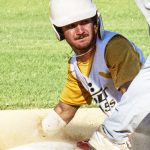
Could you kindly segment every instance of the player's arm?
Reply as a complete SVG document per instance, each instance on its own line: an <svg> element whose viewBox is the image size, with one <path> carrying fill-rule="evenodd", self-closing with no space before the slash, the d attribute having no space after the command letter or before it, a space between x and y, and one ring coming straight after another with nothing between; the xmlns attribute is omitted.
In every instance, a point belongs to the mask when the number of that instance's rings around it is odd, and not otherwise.
<svg viewBox="0 0 150 150"><path fill-rule="evenodd" d="M43 130L45 134L50 135L56 134L57 132L61 132L61 129L68 123L69 123L74 116L79 107L80 106L74 106L66 104L60 101L55 107L54 109L50 110L46 117L42 120L42 130Z"/></svg>
<svg viewBox="0 0 150 150"><path fill-rule="evenodd" d="M113 37L111 41L108 44L106 48L105 59L108 67L110 71L111 76L114 82L114 85L116 88L117 89L123 93L127 90L130 84L134 78L138 73L141 67L141 64L139 55L134 49L134 48L128 40L123 37L119 35Z"/></svg>
<svg viewBox="0 0 150 150"><path fill-rule="evenodd" d="M64 102L59 101L59 103L55 106L54 111L66 122L64 123L69 123L72 119L74 116L76 112L80 106L76 106L63 103Z"/></svg>
<svg viewBox="0 0 150 150"><path fill-rule="evenodd" d="M82 85L77 79L73 77L71 72L72 71L68 70L68 74L65 86L64 87L60 96L60 100L53 110L49 112L47 116L43 119L42 123L42 127L45 133L52 133L57 132L61 129L67 124L71 121L79 107L84 104L90 104L91 100L91 97L88 92L84 89ZM69 68L70 70L70 67Z"/></svg>

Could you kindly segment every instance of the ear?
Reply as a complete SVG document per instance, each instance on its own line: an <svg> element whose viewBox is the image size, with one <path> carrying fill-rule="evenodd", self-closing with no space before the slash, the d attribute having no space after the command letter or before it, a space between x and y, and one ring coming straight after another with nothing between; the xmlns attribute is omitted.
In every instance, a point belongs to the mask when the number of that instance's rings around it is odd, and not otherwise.
<svg viewBox="0 0 150 150"><path fill-rule="evenodd" d="M99 29L98 24L94 24L94 31L96 35L98 32L98 27Z"/></svg>

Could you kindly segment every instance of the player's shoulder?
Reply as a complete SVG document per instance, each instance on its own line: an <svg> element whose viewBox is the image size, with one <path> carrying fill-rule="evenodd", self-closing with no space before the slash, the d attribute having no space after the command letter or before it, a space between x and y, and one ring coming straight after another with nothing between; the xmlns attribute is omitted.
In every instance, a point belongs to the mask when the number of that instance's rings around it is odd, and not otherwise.
<svg viewBox="0 0 150 150"><path fill-rule="evenodd" d="M115 35L108 43L106 47L105 54L105 59L108 65L109 64L111 63L111 65L113 61L114 63L120 61L118 60L123 61L121 60L127 57L125 56L131 55L135 55L133 54L134 52L134 48L130 41L128 39L121 35Z"/></svg>
<svg viewBox="0 0 150 150"><path fill-rule="evenodd" d="M114 36L113 36L107 44L106 49L106 50L112 48L110 49L115 48L117 47L122 49L124 47L132 47L132 45L130 41L125 37L122 35L118 34Z"/></svg>

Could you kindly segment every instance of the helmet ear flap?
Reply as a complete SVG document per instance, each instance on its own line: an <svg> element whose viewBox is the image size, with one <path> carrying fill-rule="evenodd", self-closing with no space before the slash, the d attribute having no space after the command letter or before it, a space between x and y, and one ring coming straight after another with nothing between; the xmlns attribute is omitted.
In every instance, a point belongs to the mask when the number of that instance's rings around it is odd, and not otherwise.
<svg viewBox="0 0 150 150"><path fill-rule="evenodd" d="M62 33L61 27L58 27L52 24L52 27L58 40L61 41L65 39L64 36L63 31Z"/></svg>
<svg viewBox="0 0 150 150"><path fill-rule="evenodd" d="M98 35L100 39L103 39L104 31L104 29L102 17L98 12L97 22L98 26Z"/></svg>

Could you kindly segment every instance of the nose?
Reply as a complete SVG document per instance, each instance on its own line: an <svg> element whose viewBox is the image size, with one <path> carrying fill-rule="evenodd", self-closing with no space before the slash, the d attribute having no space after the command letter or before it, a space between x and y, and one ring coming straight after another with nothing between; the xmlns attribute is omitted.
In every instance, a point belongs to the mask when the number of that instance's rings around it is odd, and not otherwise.
<svg viewBox="0 0 150 150"><path fill-rule="evenodd" d="M76 34L83 34L84 30L83 26L81 24L77 24L76 27Z"/></svg>

